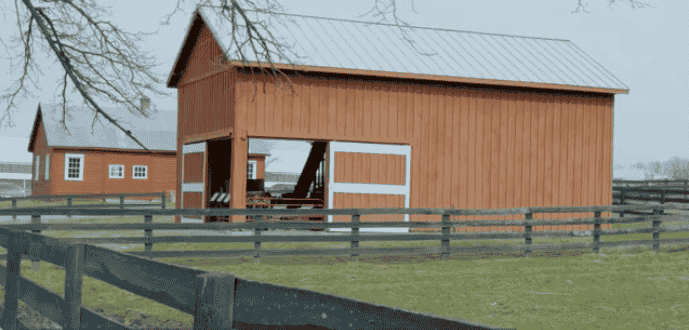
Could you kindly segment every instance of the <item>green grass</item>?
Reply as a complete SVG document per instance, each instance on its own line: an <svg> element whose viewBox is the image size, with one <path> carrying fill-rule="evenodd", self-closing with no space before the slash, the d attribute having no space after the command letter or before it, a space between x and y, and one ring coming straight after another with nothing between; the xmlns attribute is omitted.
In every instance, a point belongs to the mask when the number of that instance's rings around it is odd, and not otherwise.
<svg viewBox="0 0 689 330"><path fill-rule="evenodd" d="M453 254L446 262L436 255L420 256L361 256L358 264L347 263L348 257L323 256L263 257L260 264L254 264L253 258L165 258L160 261L213 271L232 273L240 277L294 287L347 296L366 301L417 311L462 318L491 325L523 329L686 329L689 322L686 294L689 290L689 254L686 248L687 244L661 245L661 253L654 253L651 246L602 248L597 256L589 250L572 250L560 252L534 251L531 258L524 258L522 253ZM131 324L142 324L147 328L191 328L192 316L119 289L91 278L84 277L83 304ZM22 261L22 275L58 293L63 293L64 271L44 261L40 273L31 272L29 261ZM154 243L154 250L201 250L253 248L253 243ZM348 242L329 243L262 243L262 249L348 247ZM363 247L440 246L439 241L387 242L360 242ZM452 247L491 244L523 244L523 239L502 240L451 241ZM533 244L558 244L593 241L591 237L569 238L533 238ZM650 239L652 234L602 236L601 241ZM111 231L102 235L143 236L143 231ZM56 237L73 237L78 232L44 231L45 235ZM612 228L635 228L650 227L650 222L616 225ZM143 223L143 216L117 219L122 223ZM90 219L73 219L73 222L114 222L112 218ZM661 238L689 237L689 233L660 234ZM153 217L155 222L171 222L173 217ZM681 221L663 223L662 227L688 224ZM143 251L143 244L139 244L129 251Z"/></svg>

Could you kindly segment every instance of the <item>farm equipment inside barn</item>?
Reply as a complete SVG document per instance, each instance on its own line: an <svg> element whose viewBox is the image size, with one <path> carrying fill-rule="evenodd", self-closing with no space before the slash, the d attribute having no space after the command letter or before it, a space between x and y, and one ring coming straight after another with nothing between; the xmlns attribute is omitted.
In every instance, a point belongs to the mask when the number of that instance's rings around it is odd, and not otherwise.
<svg viewBox="0 0 689 330"><path fill-rule="evenodd" d="M297 184L292 192L283 194L279 197L274 197L265 188L264 179L247 179L246 198L247 202L246 207L250 209L258 208L315 209L324 209L325 169L325 157L327 142L314 142ZM219 189L213 193L209 200L208 207L215 208L229 207L230 203L231 180L227 179ZM284 216L272 217L263 220L270 221L324 221L324 216ZM210 216L209 222L221 221L228 222L231 217L225 216L216 217ZM247 216L246 221L251 223L253 219ZM320 231L323 229L310 229Z"/></svg>

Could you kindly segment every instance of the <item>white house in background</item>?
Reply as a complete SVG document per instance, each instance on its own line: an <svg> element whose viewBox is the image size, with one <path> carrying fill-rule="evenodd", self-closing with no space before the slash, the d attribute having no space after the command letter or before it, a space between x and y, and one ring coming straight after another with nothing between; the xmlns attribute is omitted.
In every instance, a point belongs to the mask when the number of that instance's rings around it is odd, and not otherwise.
<svg viewBox="0 0 689 330"><path fill-rule="evenodd" d="M5 196L9 197L14 196L25 196L30 195L32 172L32 162L0 162L0 196Z"/></svg>

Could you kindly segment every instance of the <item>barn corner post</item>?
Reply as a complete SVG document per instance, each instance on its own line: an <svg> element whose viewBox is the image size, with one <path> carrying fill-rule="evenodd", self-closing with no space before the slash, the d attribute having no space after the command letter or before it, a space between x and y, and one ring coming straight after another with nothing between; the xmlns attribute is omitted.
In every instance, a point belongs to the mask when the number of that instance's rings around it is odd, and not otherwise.
<svg viewBox="0 0 689 330"><path fill-rule="evenodd" d="M231 162L231 186L228 191L231 193L230 202L230 207L234 209L246 209L247 170L248 156L248 144L249 140L248 136L247 119L246 115L247 109L241 106L235 106L233 134L231 141ZM233 215L231 223L246 222L246 215ZM235 85L234 92L239 94L252 92L254 91L247 91L243 88L239 89ZM235 98L240 98L244 95L236 95Z"/></svg>

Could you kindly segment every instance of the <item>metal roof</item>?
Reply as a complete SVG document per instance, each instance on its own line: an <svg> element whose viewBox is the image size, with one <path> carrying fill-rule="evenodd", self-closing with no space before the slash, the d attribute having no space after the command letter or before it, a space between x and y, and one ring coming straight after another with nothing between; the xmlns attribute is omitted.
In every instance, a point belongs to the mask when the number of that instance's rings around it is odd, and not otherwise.
<svg viewBox="0 0 689 330"><path fill-rule="evenodd" d="M502 81L509 81L608 89L627 92L628 87L570 41L562 40L416 27L401 27L385 24L288 14L246 12L253 18L265 21L271 33L286 45L294 45L290 48L294 53L273 61L278 63L322 67L391 72ZM199 7L198 12L231 62L238 60L229 56L237 49L231 42L231 23L216 11L205 7ZM245 45L243 51L249 61L266 60L257 57L249 45ZM245 33L243 29L239 29L240 34ZM264 35L266 31L259 29ZM427 56L420 53L432 54Z"/></svg>
<svg viewBox="0 0 689 330"><path fill-rule="evenodd" d="M60 122L62 114L62 108L56 105L40 105L40 109L48 147L57 147L97 148L114 149L143 150L140 146L103 117L99 115L99 121L92 126L94 115L94 111L84 107L73 107L69 109L70 116L65 118L67 127L69 132L65 131ZM124 108L102 108L102 110L115 119L126 129L131 131L132 135L138 139L150 150L176 151L177 135L176 137L177 111L169 111L159 110L150 119L142 116L136 116Z"/></svg>
<svg viewBox="0 0 689 330"><path fill-rule="evenodd" d="M76 107L68 109L71 116L66 117L66 123L69 133L65 131L60 123L62 108L56 105L40 105L42 120L48 146L56 147L94 148L113 149L144 150L139 145L100 115L99 122L92 126L94 111L84 107ZM159 110L150 118L146 118L133 114L124 108L101 108L109 115L117 120L126 129L131 131L132 135L141 141L149 150L168 151L177 151L177 111ZM259 139L249 139L249 153L269 155L270 151L267 142Z"/></svg>

